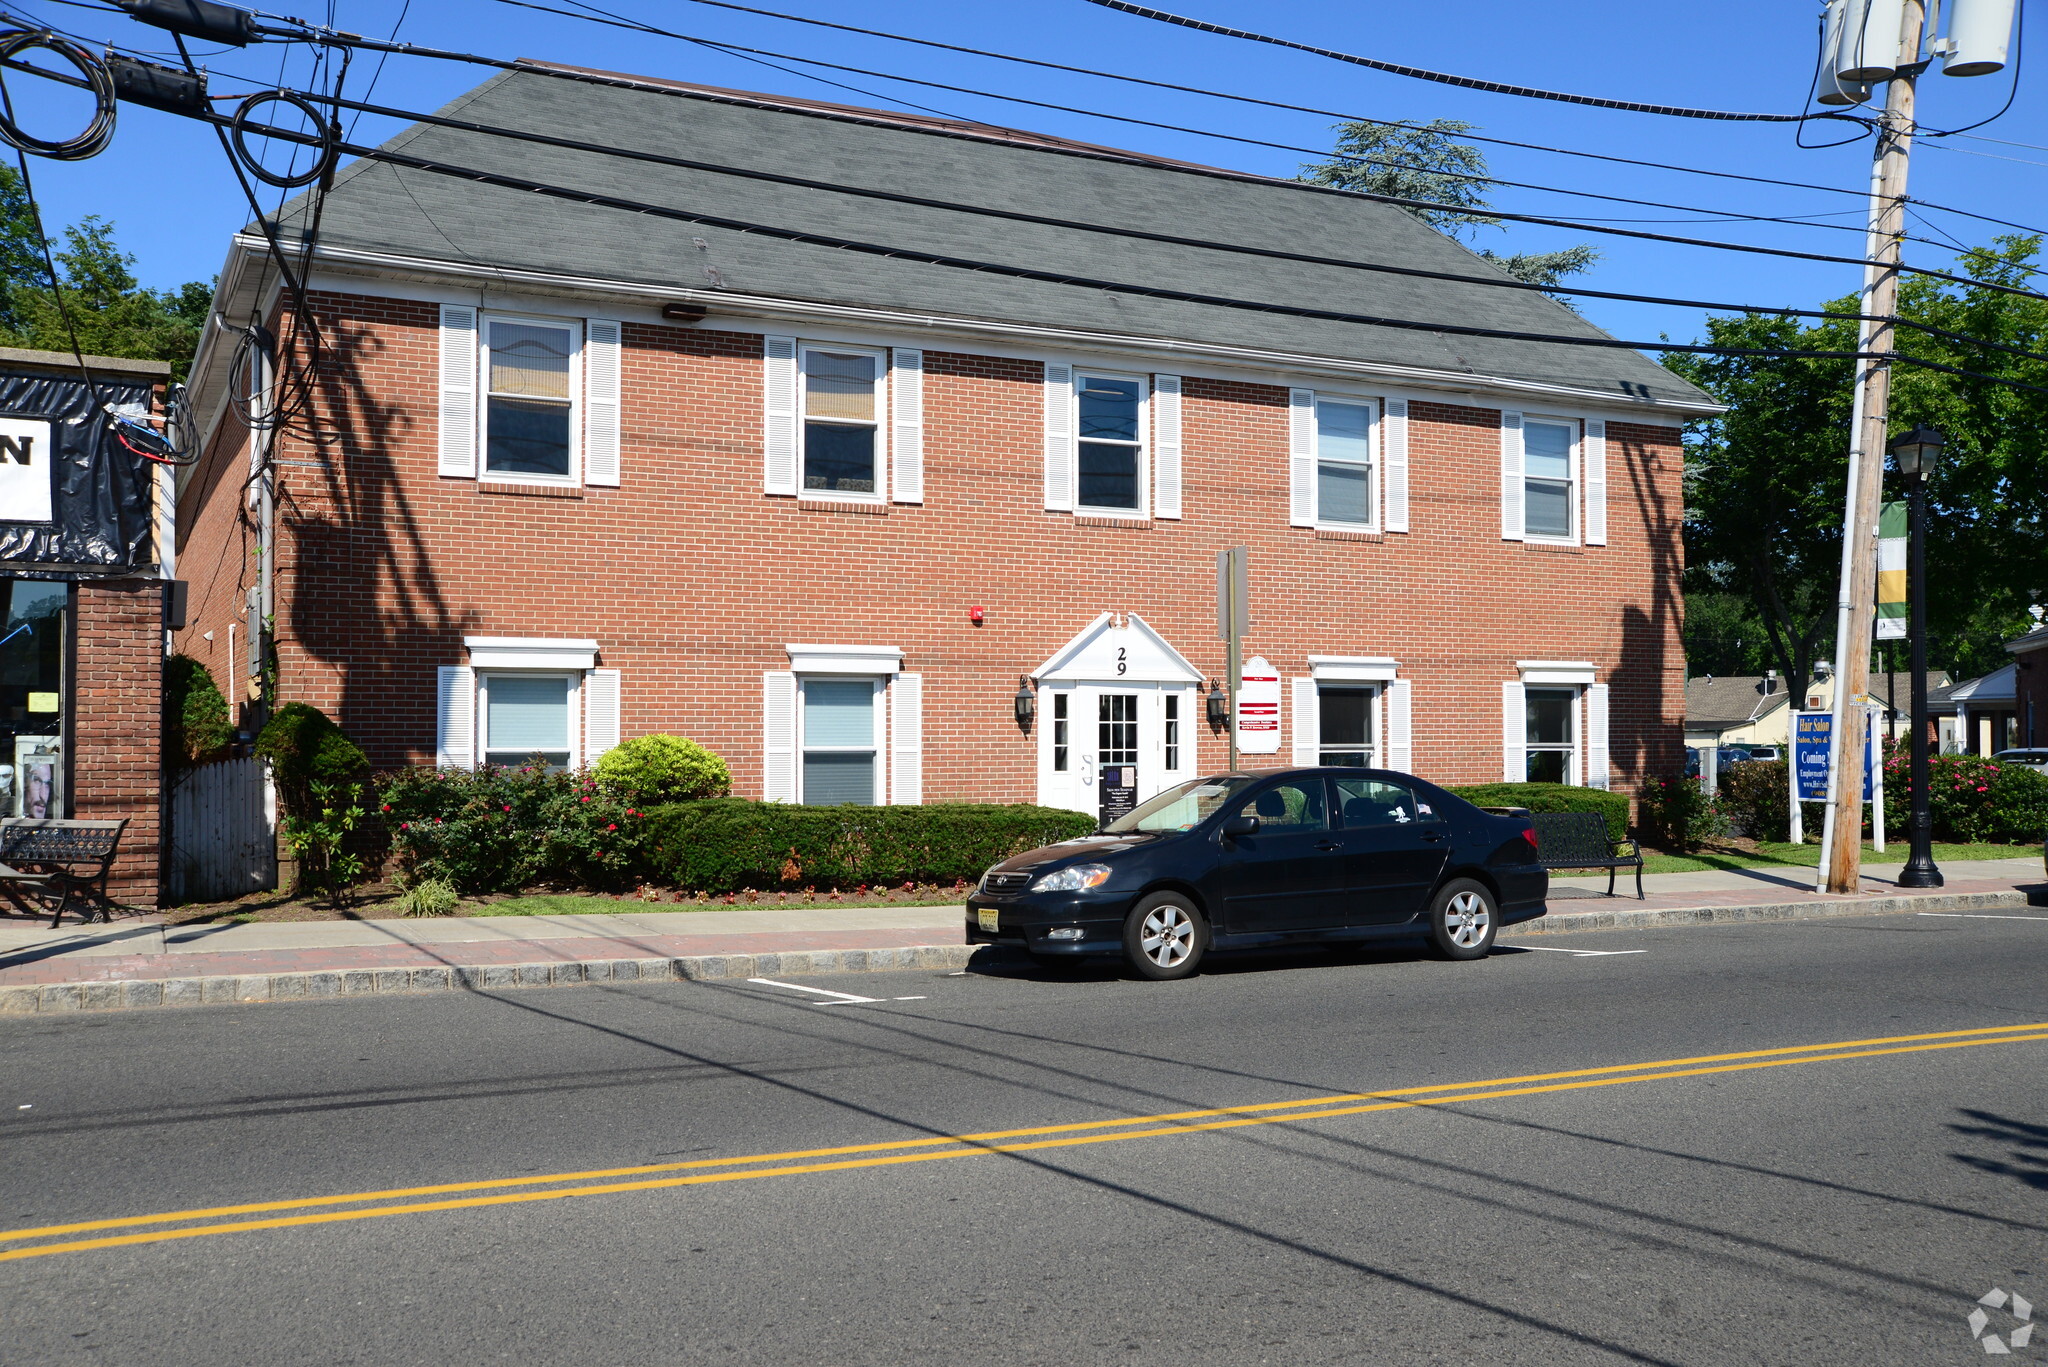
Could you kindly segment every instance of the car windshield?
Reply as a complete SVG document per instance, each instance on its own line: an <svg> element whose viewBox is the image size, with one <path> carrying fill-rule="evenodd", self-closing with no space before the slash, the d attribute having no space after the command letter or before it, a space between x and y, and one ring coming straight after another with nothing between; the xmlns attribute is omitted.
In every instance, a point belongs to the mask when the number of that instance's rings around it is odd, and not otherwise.
<svg viewBox="0 0 2048 1367"><path fill-rule="evenodd" d="M1164 832L1184 831L1192 828L1213 813L1230 795L1243 789L1251 780L1241 775L1187 782L1163 791L1104 828L1105 833Z"/></svg>

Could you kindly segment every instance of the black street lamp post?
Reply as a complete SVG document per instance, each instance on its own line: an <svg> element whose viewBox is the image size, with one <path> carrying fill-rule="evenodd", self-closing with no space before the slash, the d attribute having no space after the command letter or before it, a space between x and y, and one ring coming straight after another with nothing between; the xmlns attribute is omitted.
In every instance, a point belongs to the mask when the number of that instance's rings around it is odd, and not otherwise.
<svg viewBox="0 0 2048 1367"><path fill-rule="evenodd" d="M1938 429L1918 426L1890 442L1890 449L1907 484L1909 509L1909 630L1911 638L1911 810L1909 822L1910 854L1896 885L1907 888L1938 888L1946 881L1932 858L1928 728L1925 593L1926 482L1946 440Z"/></svg>

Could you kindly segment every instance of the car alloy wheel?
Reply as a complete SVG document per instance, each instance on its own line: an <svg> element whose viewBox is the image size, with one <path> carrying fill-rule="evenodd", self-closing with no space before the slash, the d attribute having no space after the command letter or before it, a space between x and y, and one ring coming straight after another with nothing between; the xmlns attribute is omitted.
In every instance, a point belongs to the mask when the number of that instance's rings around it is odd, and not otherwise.
<svg viewBox="0 0 2048 1367"><path fill-rule="evenodd" d="M1127 917L1124 938L1127 959L1139 974L1152 980L1171 980L1191 975L1205 953L1209 938L1208 929L1200 912L1184 898L1174 894L1158 894L1141 901Z"/></svg>
<svg viewBox="0 0 2048 1367"><path fill-rule="evenodd" d="M1457 960L1477 959L1489 953L1499 922L1492 895L1481 883L1461 878L1440 889L1433 903L1431 922L1432 937L1438 949L1448 957Z"/></svg>

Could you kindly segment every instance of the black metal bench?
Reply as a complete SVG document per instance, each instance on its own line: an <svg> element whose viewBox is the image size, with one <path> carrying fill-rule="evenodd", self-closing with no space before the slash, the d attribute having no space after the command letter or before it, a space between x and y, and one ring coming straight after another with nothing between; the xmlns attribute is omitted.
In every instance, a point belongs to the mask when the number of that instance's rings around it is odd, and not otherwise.
<svg viewBox="0 0 2048 1367"><path fill-rule="evenodd" d="M1600 868L1609 870L1608 896L1614 896L1616 875L1620 869L1635 869L1638 899L1644 898L1643 881L1644 860L1638 846L1632 841L1614 841L1609 837L1605 818L1597 813L1563 812L1559 813L1532 813L1530 817L1535 829L1539 861L1546 870Z"/></svg>
<svg viewBox="0 0 2048 1367"><path fill-rule="evenodd" d="M106 882L127 820L76 820L0 818L0 896L30 917L49 913L53 929L65 913L77 906L83 921L89 922L95 913L110 923L117 908L106 892Z"/></svg>

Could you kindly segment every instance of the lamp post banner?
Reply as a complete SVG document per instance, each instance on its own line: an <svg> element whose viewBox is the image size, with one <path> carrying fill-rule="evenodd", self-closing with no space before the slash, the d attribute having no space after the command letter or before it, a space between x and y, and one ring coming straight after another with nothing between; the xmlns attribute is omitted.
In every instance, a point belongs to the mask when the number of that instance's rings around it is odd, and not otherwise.
<svg viewBox="0 0 2048 1367"><path fill-rule="evenodd" d="M1880 515L1877 548L1877 579L1875 640L1906 639L1908 615L1907 570L1908 507L1903 501L1883 504Z"/></svg>

